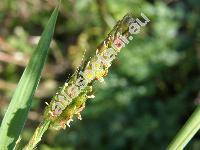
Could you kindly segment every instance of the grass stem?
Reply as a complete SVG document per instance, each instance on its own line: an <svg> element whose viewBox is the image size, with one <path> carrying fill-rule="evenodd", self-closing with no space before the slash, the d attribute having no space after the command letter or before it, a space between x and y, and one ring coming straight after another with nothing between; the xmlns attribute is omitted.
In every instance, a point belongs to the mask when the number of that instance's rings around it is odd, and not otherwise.
<svg viewBox="0 0 200 150"><path fill-rule="evenodd" d="M46 120L42 122L41 122L35 131L31 139L28 144L27 144L23 150L30 150L34 149L41 140L42 137L45 132L49 127L51 122L47 120Z"/></svg>

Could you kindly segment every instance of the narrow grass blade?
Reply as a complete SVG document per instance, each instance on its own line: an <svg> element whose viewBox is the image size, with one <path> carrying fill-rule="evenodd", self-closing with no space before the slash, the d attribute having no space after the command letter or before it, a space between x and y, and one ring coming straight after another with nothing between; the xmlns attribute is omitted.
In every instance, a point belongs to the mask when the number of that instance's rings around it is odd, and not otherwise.
<svg viewBox="0 0 200 150"><path fill-rule="evenodd" d="M182 128L174 139L168 147L167 149L170 150L182 150L192 138L199 130L200 128L200 105L199 105L191 116L186 123Z"/></svg>
<svg viewBox="0 0 200 150"><path fill-rule="evenodd" d="M2 122L0 130L0 150L2 150L13 149L23 127L27 118L28 111L29 111L32 100L32 98L34 94L40 78L42 69L43 69L46 57L47 57L48 53L49 46L54 32L55 24L57 19L58 13L58 7L57 7L52 14L50 18L46 27L45 28L38 45L29 62L20 80L12 98L8 108Z"/></svg>

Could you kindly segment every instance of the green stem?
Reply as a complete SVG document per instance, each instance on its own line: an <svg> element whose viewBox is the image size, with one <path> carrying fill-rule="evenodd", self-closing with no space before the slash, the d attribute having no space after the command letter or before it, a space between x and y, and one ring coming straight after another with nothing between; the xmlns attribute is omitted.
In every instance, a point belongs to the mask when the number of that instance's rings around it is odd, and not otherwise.
<svg viewBox="0 0 200 150"><path fill-rule="evenodd" d="M182 128L178 133L171 143L170 144L167 149L170 150L182 150L192 138L198 131L200 128L200 106L199 104L191 116Z"/></svg>
<svg viewBox="0 0 200 150"><path fill-rule="evenodd" d="M48 120L44 120L46 121L41 122L35 131L30 141L29 142L25 147L25 148L22 149L24 150L30 150L34 149L41 140L42 137L44 133L49 127L51 122Z"/></svg>

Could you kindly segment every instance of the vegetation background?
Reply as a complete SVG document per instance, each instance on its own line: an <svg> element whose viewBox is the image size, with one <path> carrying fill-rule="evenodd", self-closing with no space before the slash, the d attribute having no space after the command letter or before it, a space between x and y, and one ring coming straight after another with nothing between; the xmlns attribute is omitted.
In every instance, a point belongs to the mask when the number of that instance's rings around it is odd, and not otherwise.
<svg viewBox="0 0 200 150"><path fill-rule="evenodd" d="M29 116L22 134L22 139L24 143L28 142L36 127L40 122L46 102L49 102L56 91L76 69L81 64L81 58L86 48L86 57L94 55L97 45L104 39L106 35L112 28L117 20L121 19L127 12L133 12L138 18L141 12L147 15L151 20L149 24L141 29L141 31L122 51L110 70L109 74L105 79L105 84L97 83L94 92L96 98L88 102L86 108L82 114L83 120L81 121L77 120L72 123L71 128L59 131L49 130L43 138L42 143L37 147L41 150L52 150L95 149L100 150L104 149L115 150L119 149L150 150L164 150L180 128L191 114L195 107L200 101L200 34L199 29L200 21L199 17L200 11L200 1L196 0L108 0L63 0L55 32L46 66L43 72L42 79L35 95ZM57 4L57 0L19 0L0 0L0 121L2 119L16 85L40 37L42 31L50 15L50 13ZM200 150L200 134L198 133L185 149Z"/></svg>

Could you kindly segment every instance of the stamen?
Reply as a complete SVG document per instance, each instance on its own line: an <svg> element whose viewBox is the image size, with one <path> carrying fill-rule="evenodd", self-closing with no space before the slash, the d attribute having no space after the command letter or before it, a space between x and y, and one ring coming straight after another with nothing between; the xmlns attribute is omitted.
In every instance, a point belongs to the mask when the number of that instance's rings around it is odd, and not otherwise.
<svg viewBox="0 0 200 150"><path fill-rule="evenodd" d="M89 98L94 99L95 97L95 95L90 95L86 97Z"/></svg>

